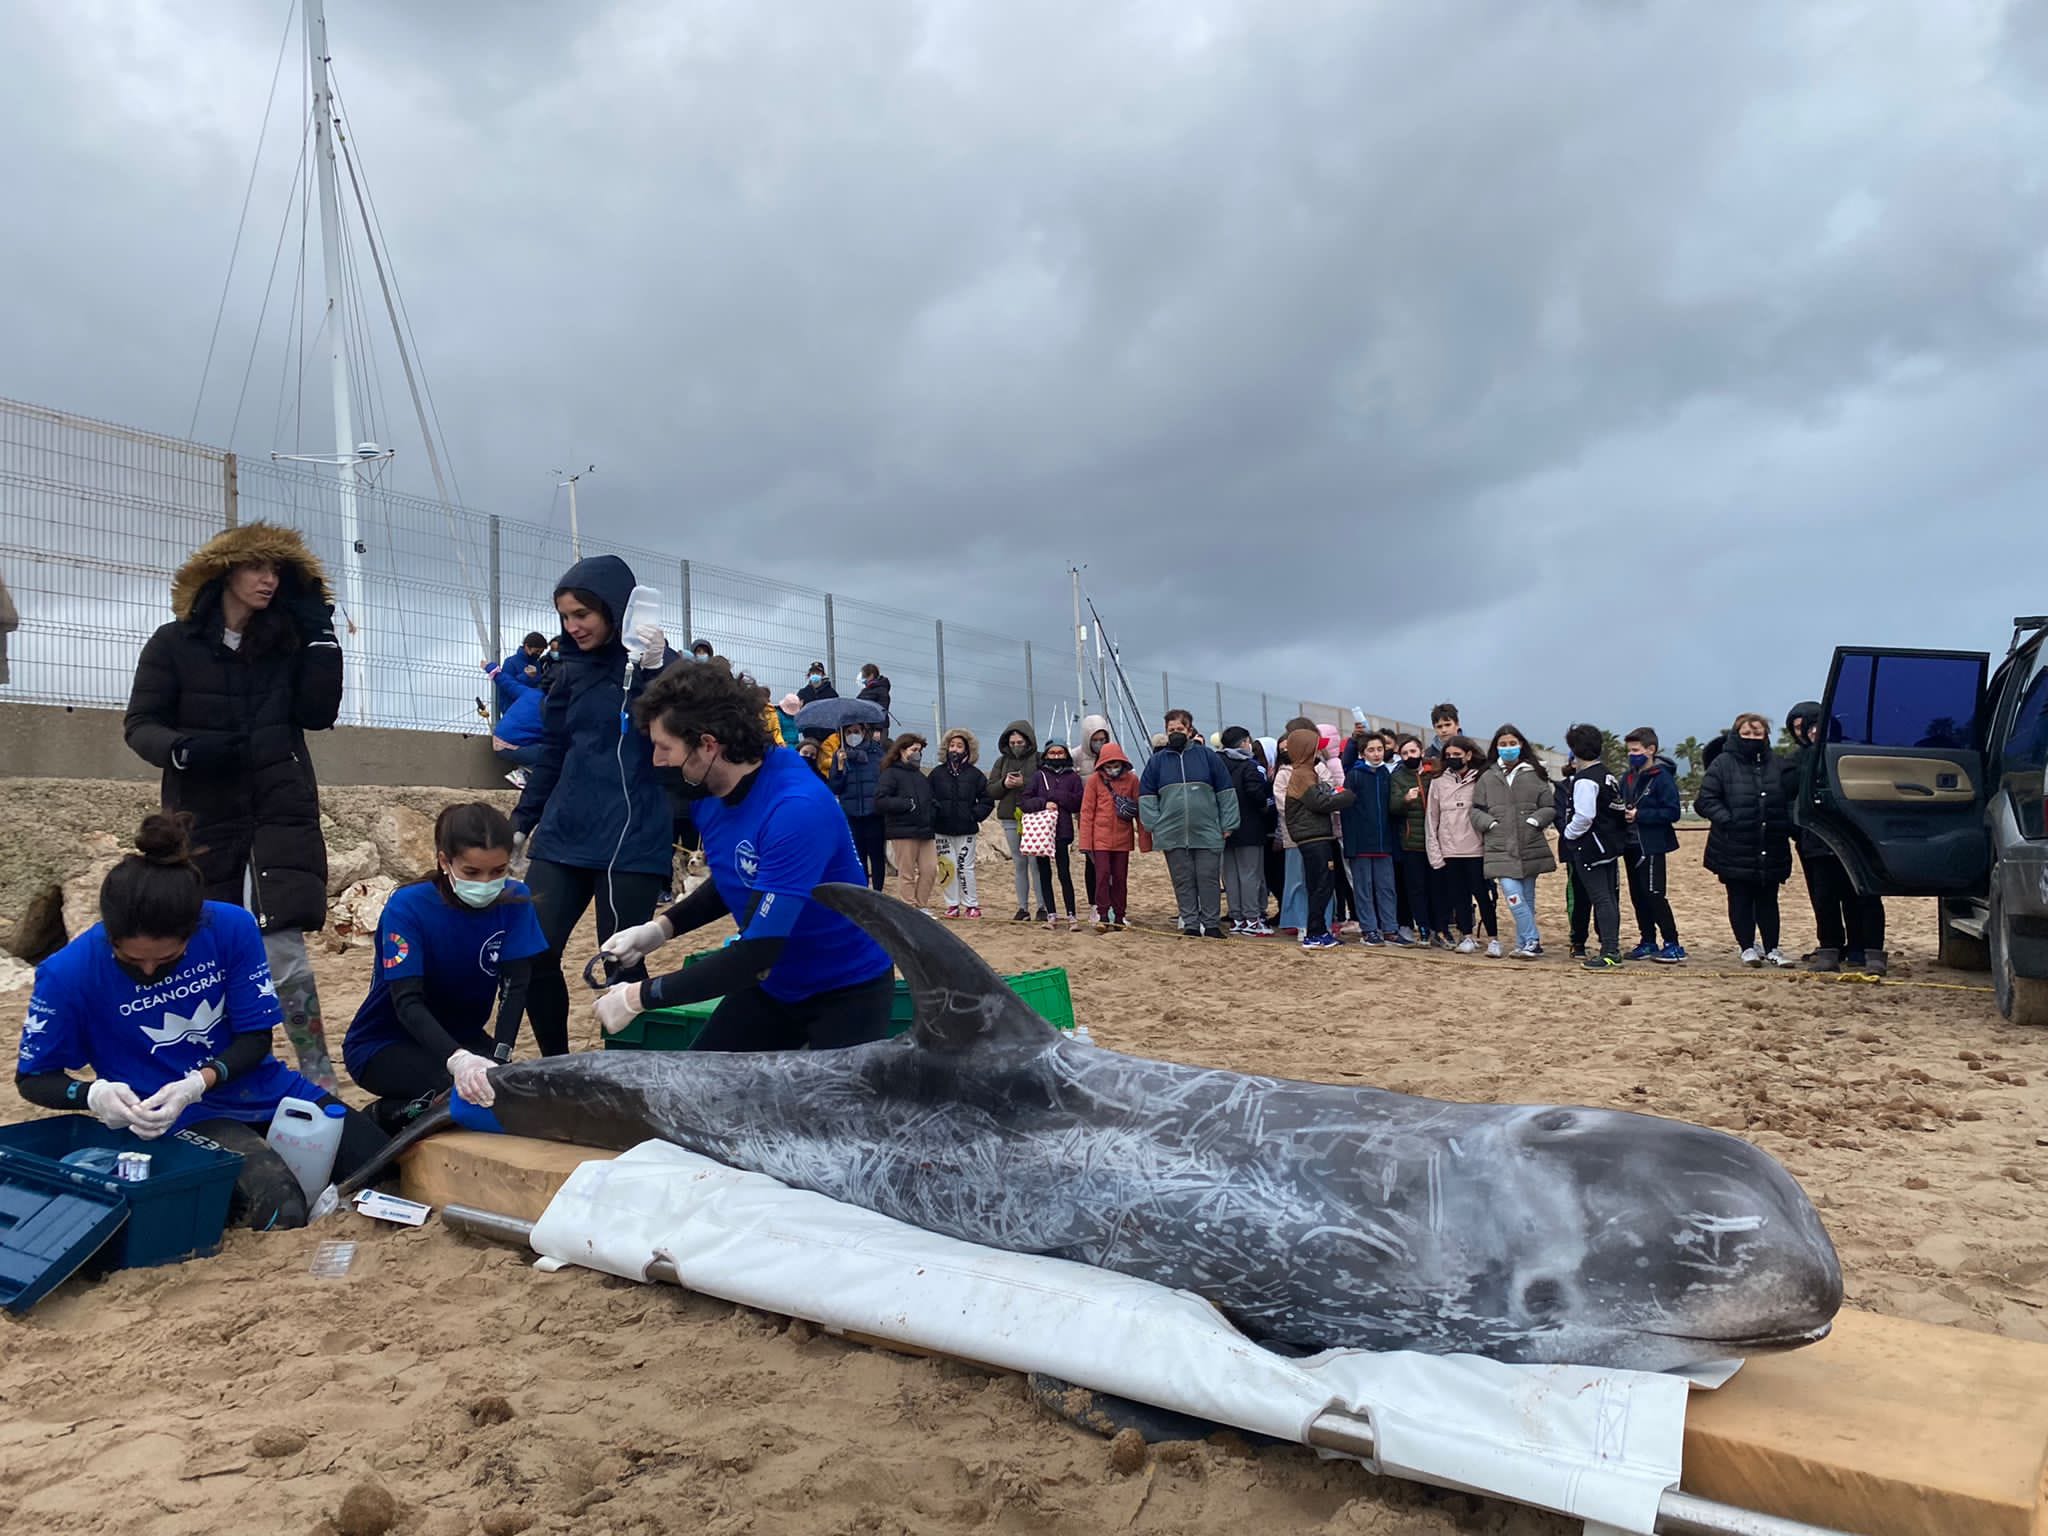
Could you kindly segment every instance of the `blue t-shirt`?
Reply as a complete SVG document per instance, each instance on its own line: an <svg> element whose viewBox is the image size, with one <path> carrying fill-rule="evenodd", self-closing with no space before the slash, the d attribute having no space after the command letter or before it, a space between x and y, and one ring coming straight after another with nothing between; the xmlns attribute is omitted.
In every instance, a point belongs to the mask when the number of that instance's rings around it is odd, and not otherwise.
<svg viewBox="0 0 2048 1536"><path fill-rule="evenodd" d="M830 789L799 753L786 750L770 750L738 806L713 797L693 802L692 809L715 886L748 937L786 937L787 944L761 985L770 997L787 1003L887 976L893 968L887 953L856 924L808 898L817 885L828 883L866 884L847 820Z"/></svg>
<svg viewBox="0 0 2048 1536"><path fill-rule="evenodd" d="M438 1023L463 1047L487 1056L501 963L541 955L548 947L526 888L519 881L507 881L506 899L481 910L445 900L436 884L426 881L399 888L388 900L378 922L374 968L370 989L347 1031L343 1046L344 1062L352 1076L385 1047L412 1039L397 1016L390 990L393 981L417 977L425 983L425 1001Z"/></svg>
<svg viewBox="0 0 2048 1536"><path fill-rule="evenodd" d="M255 918L239 907L207 901L200 924L175 971L151 984L137 983L117 965L103 925L97 924L39 965L19 1047L18 1075L90 1069L100 1078L126 1083L142 1099L226 1052L233 1036L256 1031L268 1035L284 1021ZM213 1088L179 1118L173 1131L215 1117L267 1125L286 1096L317 1102L324 1091L274 1058Z"/></svg>

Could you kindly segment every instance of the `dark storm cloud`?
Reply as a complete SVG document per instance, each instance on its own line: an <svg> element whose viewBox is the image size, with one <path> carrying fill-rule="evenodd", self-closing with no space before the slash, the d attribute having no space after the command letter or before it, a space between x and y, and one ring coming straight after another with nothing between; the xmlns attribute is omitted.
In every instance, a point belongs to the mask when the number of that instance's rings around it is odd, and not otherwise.
<svg viewBox="0 0 2048 1536"><path fill-rule="evenodd" d="M585 515L620 538L1017 633L1057 633L1066 560L1079 559L1128 648L1183 672L1362 702L1412 717L1448 693L1477 725L1510 716L1550 739L1575 715L1689 731L1813 691L1835 640L1992 643L2008 614L2043 602L2022 549L2039 514L2048 308L2048 28L2041 5L1375 5L368 6L330 0L339 72L470 501L520 516L545 508L550 463L597 460ZM0 73L0 115L34 220L0 251L7 392L182 431L284 12L278 8L35 7ZM200 436L224 434L289 170L263 180ZM237 445L268 448L280 373L264 355Z"/></svg>

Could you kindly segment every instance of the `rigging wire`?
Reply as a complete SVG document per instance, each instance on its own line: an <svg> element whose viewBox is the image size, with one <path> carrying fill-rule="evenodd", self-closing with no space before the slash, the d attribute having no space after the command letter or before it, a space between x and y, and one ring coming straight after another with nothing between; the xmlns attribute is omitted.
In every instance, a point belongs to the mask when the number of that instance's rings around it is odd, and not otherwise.
<svg viewBox="0 0 2048 1536"><path fill-rule="evenodd" d="M292 0L275 64L241 209L199 383L187 436L190 441L195 434L243 235L273 111L285 53L290 41L297 0Z"/></svg>
<svg viewBox="0 0 2048 1536"><path fill-rule="evenodd" d="M292 308L286 322L280 366L279 388L271 438L272 443L283 442L282 422L287 388L292 378L292 364L295 347L294 335L298 334L297 351L303 355L306 199L297 197L301 234L292 295ZM300 170L305 170L304 138L302 138ZM286 214L286 228L294 210L288 206ZM310 113L308 114L306 135L310 136ZM295 181L293 190L297 193L300 184Z"/></svg>
<svg viewBox="0 0 2048 1536"><path fill-rule="evenodd" d="M259 314L256 332L252 339L244 375L228 437L229 447L234 442L260 342L279 261L291 220L291 201L298 188L299 174L295 172L293 184L288 190L287 201ZM285 330L288 346L291 326L288 319ZM310 116L305 123L304 133L310 133ZM303 171L303 151L299 169Z"/></svg>

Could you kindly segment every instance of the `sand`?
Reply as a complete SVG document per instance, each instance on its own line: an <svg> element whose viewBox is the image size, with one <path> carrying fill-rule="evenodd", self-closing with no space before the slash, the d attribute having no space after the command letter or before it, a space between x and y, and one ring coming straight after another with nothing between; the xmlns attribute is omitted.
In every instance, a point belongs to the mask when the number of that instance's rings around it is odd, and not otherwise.
<svg viewBox="0 0 2048 1536"><path fill-rule="evenodd" d="M1299 1451L1209 1443L1117 1473L1107 1442L1047 1418L1012 1378L879 1353L697 1296L572 1271L543 1276L510 1251L344 1215L317 1232L232 1235L218 1258L68 1285L24 1320L0 1319L0 1528L132 1535L329 1529L352 1488L385 1491L402 1532L839 1533L1122 1530L1228 1536L1259 1528L1398 1536L1551 1536L1577 1527L1523 1510L1385 1481ZM1191 942L1153 931L1098 938L981 922L968 935L999 969L1067 966L1079 1014L1103 1045L1191 1062L1458 1098L1579 1102L1679 1116L1743 1133L1783 1159L1813 1192L1841 1252L1852 1306L2023 1338L2048 1340L2047 1036L2002 1025L1981 977L1935 968L1929 904L1894 903L1895 983L1883 986L1741 971L1692 833L1672 869L1691 965L1591 977L1568 965L1347 949L1310 956L1277 941ZM318 959L329 1018L345 1021L368 980L366 951ZM1162 864L1138 860L1133 907L1155 922L1171 915ZM339 1280L308 1273L319 1241L356 1240L355 1266ZM1787 950L1812 945L1798 886L1787 889ZM0 995L0 1043L11 1056L27 994ZM1562 950L1561 884L1548 877L1540 903L1547 933ZM1007 911L1008 878L991 871L984 892Z"/></svg>

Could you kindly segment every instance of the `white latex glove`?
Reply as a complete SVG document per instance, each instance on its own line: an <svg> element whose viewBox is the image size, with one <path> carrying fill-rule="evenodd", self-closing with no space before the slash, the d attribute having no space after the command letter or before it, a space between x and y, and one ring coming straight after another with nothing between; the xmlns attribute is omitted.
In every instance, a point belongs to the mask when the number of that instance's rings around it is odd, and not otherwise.
<svg viewBox="0 0 2048 1536"><path fill-rule="evenodd" d="M658 624L650 622L637 627L633 635L637 664L644 669L660 667L665 657L667 646L665 634Z"/></svg>
<svg viewBox="0 0 2048 1536"><path fill-rule="evenodd" d="M140 1106L139 1117L141 1122L135 1126L136 1134L146 1139L153 1139L167 1132L181 1115L201 1098L207 1089L204 1073L195 1069L161 1088Z"/></svg>
<svg viewBox="0 0 2048 1536"><path fill-rule="evenodd" d="M597 1019L606 1034L614 1034L628 1025L642 1012L640 983L613 986L599 997L595 1006Z"/></svg>
<svg viewBox="0 0 2048 1536"><path fill-rule="evenodd" d="M508 873L514 878L524 880L528 872L530 861L527 833L515 832L508 868Z"/></svg>
<svg viewBox="0 0 2048 1536"><path fill-rule="evenodd" d="M446 1065L454 1081L454 1087L465 1102L481 1107L489 1107L494 1103L495 1092L487 1074L494 1064L486 1058L465 1049L459 1049L447 1059Z"/></svg>
<svg viewBox="0 0 2048 1536"><path fill-rule="evenodd" d="M615 959L623 966L630 966L644 961L675 936L666 914L659 914L647 923L619 930L603 943L600 952Z"/></svg>
<svg viewBox="0 0 2048 1536"><path fill-rule="evenodd" d="M88 1110L107 1128L115 1130L132 1129L143 1123L141 1116L142 1102L125 1082L97 1079L89 1085L86 1097Z"/></svg>

